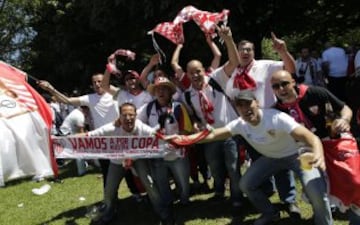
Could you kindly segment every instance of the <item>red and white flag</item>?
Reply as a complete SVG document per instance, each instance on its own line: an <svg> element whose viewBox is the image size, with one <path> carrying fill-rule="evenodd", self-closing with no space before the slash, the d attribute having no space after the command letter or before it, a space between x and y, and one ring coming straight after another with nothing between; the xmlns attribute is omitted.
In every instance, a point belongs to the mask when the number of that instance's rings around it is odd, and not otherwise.
<svg viewBox="0 0 360 225"><path fill-rule="evenodd" d="M173 23L177 24L180 23L185 23L191 20L192 20L192 18L193 14L200 11L196 8L190 5L183 8L177 15L173 21Z"/></svg>
<svg viewBox="0 0 360 225"><path fill-rule="evenodd" d="M26 80L26 73L15 68L1 61L0 62L0 135L3 139L0 143L0 186L4 185L6 181L28 176L35 176L35 178L42 178L50 176L57 175L57 168L56 163L50 148L50 130L52 123L52 116L51 111L48 105L39 93L28 84Z"/></svg>
<svg viewBox="0 0 360 225"><path fill-rule="evenodd" d="M149 32L149 34L153 34L153 32L157 33L162 36L166 38L175 44L180 44L184 43L184 39L182 23L174 24L176 23L170 22L165 22L158 24L153 30Z"/></svg>
<svg viewBox="0 0 360 225"><path fill-rule="evenodd" d="M200 28L205 34L214 34L216 29L216 25L220 22L222 22L226 25L228 18L229 10L224 9L222 12L218 13L213 13L205 11L202 11L198 10L197 12L193 13L192 18L194 21Z"/></svg>

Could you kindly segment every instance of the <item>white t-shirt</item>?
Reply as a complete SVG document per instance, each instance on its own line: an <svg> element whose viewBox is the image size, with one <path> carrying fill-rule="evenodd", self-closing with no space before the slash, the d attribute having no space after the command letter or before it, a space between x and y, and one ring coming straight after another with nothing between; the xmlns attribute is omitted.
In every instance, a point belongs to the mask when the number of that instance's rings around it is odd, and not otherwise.
<svg viewBox="0 0 360 225"><path fill-rule="evenodd" d="M255 81L257 86L254 92L256 97L259 102L261 108L268 108L272 106L275 102L276 98L273 92L270 81L272 74L276 71L283 69L284 65L282 61L264 60L254 60L254 64L250 69L249 74ZM238 70L236 69L232 74L226 85L226 94L232 99L240 90L233 88L234 79L237 74Z"/></svg>
<svg viewBox="0 0 360 225"><path fill-rule="evenodd" d="M293 118L285 113L279 111L274 109L264 109L260 111L261 121L256 127L244 121L241 117L229 123L226 127L233 135L240 135L247 140L250 145L254 147L254 149L263 155L268 157L275 158L280 158L289 156L297 153L299 146L290 134L294 129L300 126Z"/></svg>
<svg viewBox="0 0 360 225"><path fill-rule="evenodd" d="M60 128L61 133L65 135L70 134L75 134L80 132L80 128L83 128L85 125L85 117L83 113L79 108L76 108L70 112L65 118Z"/></svg>
<svg viewBox="0 0 360 225"><path fill-rule="evenodd" d="M120 90L117 97L117 101L119 106L120 106L124 103L131 103L135 105L137 109L153 100L152 96L146 91L142 91L140 94L136 95L134 95L129 92L124 90Z"/></svg>
<svg viewBox="0 0 360 225"><path fill-rule="evenodd" d="M225 126L228 123L238 117L234 109L224 93L219 92L213 88L209 85L207 85L204 90L205 94L210 102L212 102L214 106L214 111L211 113L215 121L214 124L210 124L216 128ZM196 115L200 118L203 123L206 124L206 120L202 112L199 99L199 91L190 86L190 88L186 91L190 91L190 95L192 104L195 110ZM223 67L219 67L209 75L212 78L221 86L224 91L225 87L228 80L229 79L224 70ZM182 103L183 101L189 110L192 108L187 104L184 93L182 97ZM210 78L205 76L204 79L207 84Z"/></svg>
<svg viewBox="0 0 360 225"><path fill-rule="evenodd" d="M345 77L347 74L347 70L348 62L346 54L344 49L343 48L335 47L331 47L327 49L322 53L322 58L323 62L328 62L329 64L329 76L336 77Z"/></svg>
<svg viewBox="0 0 360 225"><path fill-rule="evenodd" d="M356 54L354 62L355 68L356 69L360 69L360 50L358 50Z"/></svg>
<svg viewBox="0 0 360 225"><path fill-rule="evenodd" d="M85 95L79 97L81 105L84 105L89 107L93 122L94 128L97 128L103 125L111 122L117 119L119 115L118 108L118 106L114 100L112 95L107 92L101 95L100 95L96 93Z"/></svg>
<svg viewBox="0 0 360 225"><path fill-rule="evenodd" d="M155 133L155 129L154 129L150 127L146 124L139 120L137 120L136 119L134 128L132 132L128 132L122 129L122 127L116 127L113 122L102 126L92 131L88 132L88 136L149 136ZM122 164L123 160L124 159L111 159L110 161L113 163L118 164Z"/></svg>

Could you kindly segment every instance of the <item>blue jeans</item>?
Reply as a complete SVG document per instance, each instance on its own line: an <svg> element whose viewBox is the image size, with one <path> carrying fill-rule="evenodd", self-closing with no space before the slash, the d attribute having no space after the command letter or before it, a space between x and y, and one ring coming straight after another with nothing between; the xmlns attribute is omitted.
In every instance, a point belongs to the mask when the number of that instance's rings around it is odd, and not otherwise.
<svg viewBox="0 0 360 225"><path fill-rule="evenodd" d="M352 209L349 209L348 212L349 221L349 225L359 225L360 223L360 216L355 213Z"/></svg>
<svg viewBox="0 0 360 225"><path fill-rule="evenodd" d="M187 156L183 158L178 158L174 160L170 161L165 160L161 158L157 159L154 159L152 166L153 170L154 179L157 186L164 199L166 204L172 204L174 199L171 190L169 182L169 171L173 177L180 195L180 202L185 204L189 202L190 188L189 180L190 178L190 164Z"/></svg>
<svg viewBox="0 0 360 225"><path fill-rule="evenodd" d="M281 201L285 203L295 203L296 201L296 188L294 176L292 171L287 169L286 170L282 170L275 174L267 180L265 180L261 186L262 190L266 193L268 194L272 194L275 190L277 190ZM252 146L245 141L244 142L245 146L248 153L252 161L253 162L254 162L259 158L263 156L255 150Z"/></svg>
<svg viewBox="0 0 360 225"><path fill-rule="evenodd" d="M300 163L297 159L298 155L295 154L290 156L281 158L271 158L262 156L251 165L241 179L240 186L242 190L248 197L257 210L264 215L274 215L277 211L260 187L263 182L271 176L285 169L290 169L299 177L305 192L311 203L313 208L315 224L318 225L332 225L333 223L326 187L326 183L324 178L319 170L315 168L308 170L302 170L300 167Z"/></svg>
<svg viewBox="0 0 360 225"><path fill-rule="evenodd" d="M126 172L125 168L120 164L110 163L108 168L107 175L105 184L104 197L104 202L106 206L105 212L108 213L112 213L110 212L114 209L114 205L117 199L117 197L119 185L121 181L124 177Z"/></svg>
<svg viewBox="0 0 360 225"><path fill-rule="evenodd" d="M170 217L172 217L172 210L168 205L164 204L164 199L156 184L155 184L153 176L151 172L151 165L155 159L138 159L133 161L133 166L145 189L155 212L160 218L161 219L166 219Z"/></svg>
<svg viewBox="0 0 360 225"><path fill-rule="evenodd" d="M230 188L231 198L233 202L238 202L242 201L242 193L239 184L241 176L240 171L239 155L237 142L232 138L230 138L223 141L218 141L204 144L205 151L205 157L209 165L212 175L214 179L214 184L215 194L224 194L225 188L224 184L226 176L228 175L230 179Z"/></svg>

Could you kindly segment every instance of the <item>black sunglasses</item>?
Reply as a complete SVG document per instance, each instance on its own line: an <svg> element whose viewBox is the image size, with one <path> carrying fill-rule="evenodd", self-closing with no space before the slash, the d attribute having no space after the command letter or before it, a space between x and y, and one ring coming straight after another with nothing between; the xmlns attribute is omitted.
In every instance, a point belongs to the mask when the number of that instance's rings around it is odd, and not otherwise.
<svg viewBox="0 0 360 225"><path fill-rule="evenodd" d="M289 85L291 83L288 81L283 81L279 83L276 83L272 84L272 88L276 90L280 89L280 87L284 87L283 88Z"/></svg>

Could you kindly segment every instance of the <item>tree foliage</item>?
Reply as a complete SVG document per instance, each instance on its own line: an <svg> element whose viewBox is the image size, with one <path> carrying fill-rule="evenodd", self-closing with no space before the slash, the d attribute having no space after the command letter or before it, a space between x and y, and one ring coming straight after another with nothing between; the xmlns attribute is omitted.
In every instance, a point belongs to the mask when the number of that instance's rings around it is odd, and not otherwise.
<svg viewBox="0 0 360 225"><path fill-rule="evenodd" d="M29 46L36 34L36 32L30 25L32 19L34 19L35 11L39 5L39 1L37 0L32 1L24 0L0 0L0 52L2 53L0 57L1 60L5 61L17 66L28 67L30 63L31 50Z"/></svg>

